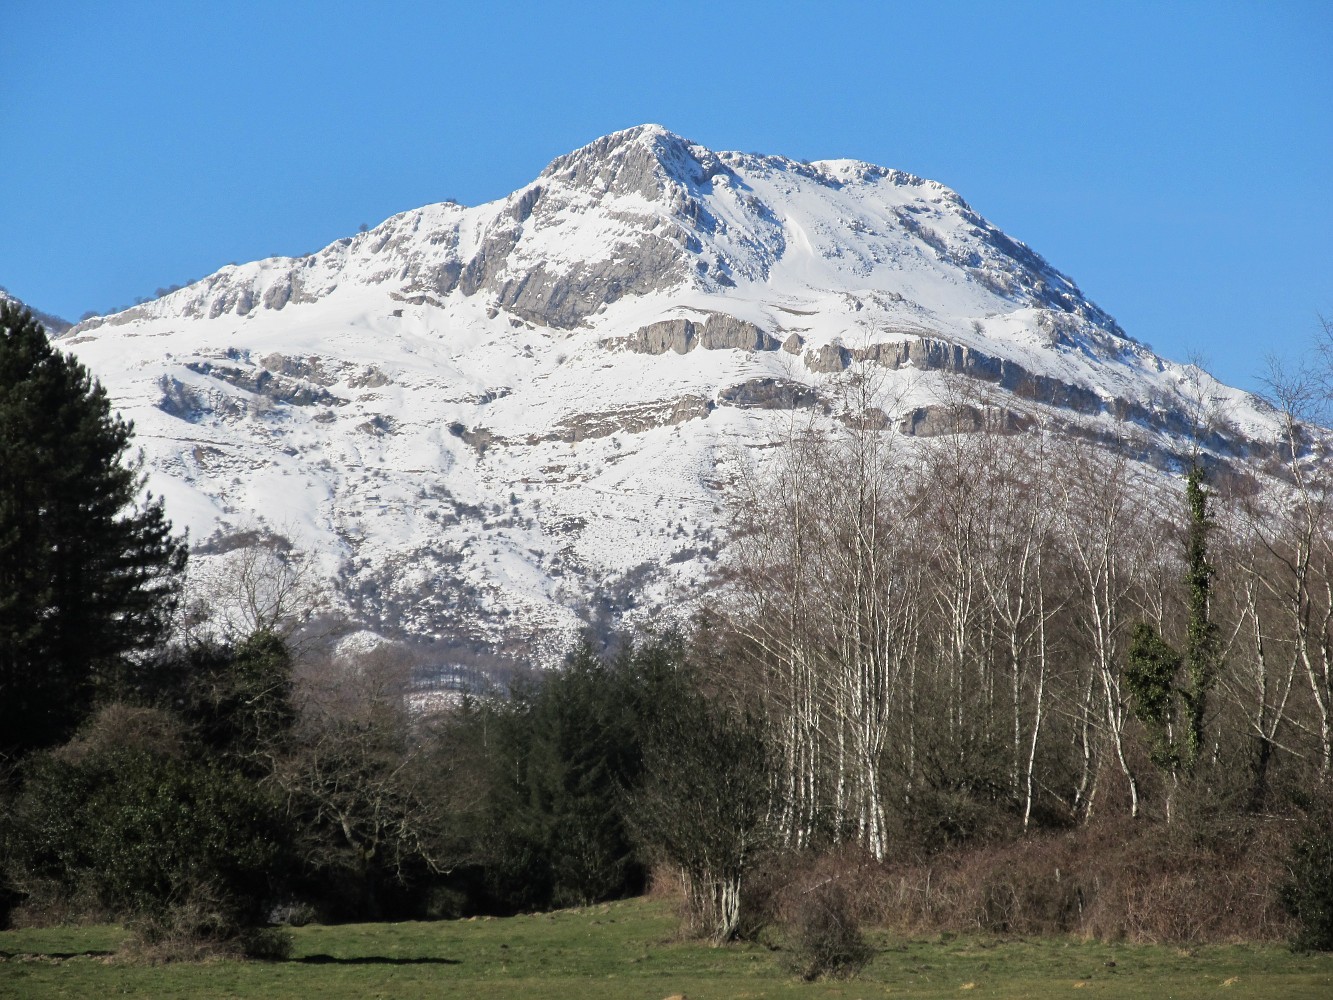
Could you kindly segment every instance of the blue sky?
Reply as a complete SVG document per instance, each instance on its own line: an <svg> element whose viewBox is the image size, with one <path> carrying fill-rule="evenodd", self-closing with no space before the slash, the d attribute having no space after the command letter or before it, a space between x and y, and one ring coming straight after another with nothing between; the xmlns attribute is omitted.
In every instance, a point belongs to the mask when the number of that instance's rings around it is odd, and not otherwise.
<svg viewBox="0 0 1333 1000"><path fill-rule="evenodd" d="M1223 380L1253 388L1269 353L1294 357L1333 304L1333 5L1326 1L1169 3L727 2L281 2L1 0L0 13L0 283L36 307L70 317L123 304L234 261L308 252L400 211L451 198L470 205L502 196L534 177L551 158L615 129L653 120L715 149L740 149L807 158L856 157L943 181L1004 230L1031 245L1139 338L1178 360L1198 352Z"/></svg>

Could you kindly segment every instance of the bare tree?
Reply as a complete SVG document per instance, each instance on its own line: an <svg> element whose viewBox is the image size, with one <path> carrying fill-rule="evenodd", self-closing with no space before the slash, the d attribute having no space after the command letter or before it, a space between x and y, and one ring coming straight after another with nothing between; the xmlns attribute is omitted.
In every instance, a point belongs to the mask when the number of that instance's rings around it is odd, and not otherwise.
<svg viewBox="0 0 1333 1000"><path fill-rule="evenodd" d="M192 631L233 644L261 631L280 636L298 655L316 646L328 630L308 631L329 604L309 556L293 548L283 536L248 529L235 536L244 542L221 553L197 561L187 585L188 612Z"/></svg>
<svg viewBox="0 0 1333 1000"><path fill-rule="evenodd" d="M289 752L277 767L276 779L309 836L305 854L314 866L352 874L361 879L372 904L378 877L401 877L410 864L445 873L457 860L450 819L475 803L461 803L451 778L458 765L424 724L409 715L406 698L410 685L411 665L401 649L387 644L364 654L303 663L299 667L296 686L299 715Z"/></svg>
<svg viewBox="0 0 1333 1000"><path fill-rule="evenodd" d="M1139 816L1141 794L1139 777L1132 765L1127 730L1133 714L1122 676L1124 650L1135 588L1141 579L1150 540L1164 537L1161 519L1153 501L1155 484L1131 462L1124 449L1109 453L1077 440L1064 444L1056 479L1060 493L1061 536L1077 587L1073 617L1091 653L1084 704L1079 707L1088 723L1098 714L1103 735L1127 783L1132 816ZM1081 791L1082 806L1090 815L1095 779L1093 785ZM1092 711L1095 688L1100 711Z"/></svg>
<svg viewBox="0 0 1333 1000"><path fill-rule="evenodd" d="M1039 433L1018 435L980 435L985 441L984 463L980 469L985 487L980 511L984 537L977 562L978 576L1009 677L1009 704L1012 729L1011 779L1014 796L1022 799L1024 827L1031 821L1036 780L1035 769L1038 746L1048 708L1049 666L1047 626L1060 609L1062 600L1048 595L1049 551L1052 545L1056 510L1047 435Z"/></svg>
<svg viewBox="0 0 1333 1000"><path fill-rule="evenodd" d="M1255 481L1253 491L1234 499L1223 496L1219 514L1219 564L1228 570L1220 575L1219 590L1231 606L1227 662L1231 668L1223 672L1218 683L1222 692L1239 711L1256 745L1250 807L1258 808L1265 798L1270 768L1276 752L1299 752L1286 744L1289 707L1300 662L1298 649L1287 630L1287 601L1274 599L1281 591L1274 585L1281 575L1282 561L1275 557L1269 503Z"/></svg>
<svg viewBox="0 0 1333 1000"><path fill-rule="evenodd" d="M903 477L885 407L893 408L876 379L856 370L846 377L835 396L842 429L832 433L808 427L794 431L768 477L747 476L733 495L732 593L736 604L735 623L760 658L761 690L774 718L782 760L782 836L790 846L805 846L820 824L837 832L852 831L853 838L879 857L886 849L881 760L893 721L894 700L913 623L910 576L896 572L903 543Z"/></svg>
<svg viewBox="0 0 1333 1000"><path fill-rule="evenodd" d="M1333 324L1325 320L1313 359L1291 369L1271 360L1267 385L1280 422L1281 446L1286 484L1274 484L1271 502L1258 509L1252 523L1269 557L1262 563L1270 570L1260 578L1284 613L1294 642L1296 659L1307 679L1314 708L1321 773L1326 780L1333 776L1333 484L1326 442L1314 428L1314 421L1326 417L1333 386Z"/></svg>

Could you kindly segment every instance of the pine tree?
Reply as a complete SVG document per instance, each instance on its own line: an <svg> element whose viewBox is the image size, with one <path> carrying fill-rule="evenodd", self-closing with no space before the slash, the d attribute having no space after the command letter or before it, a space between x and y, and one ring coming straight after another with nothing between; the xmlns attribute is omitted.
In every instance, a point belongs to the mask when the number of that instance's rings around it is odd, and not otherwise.
<svg viewBox="0 0 1333 1000"><path fill-rule="evenodd" d="M183 540L173 536L160 499L143 496L143 475L130 453L133 427L112 412L106 393L82 365L55 349L30 311L8 302L0 306L0 756L52 745L69 736L99 695L123 694L136 656L161 641L177 596L187 552Z"/></svg>

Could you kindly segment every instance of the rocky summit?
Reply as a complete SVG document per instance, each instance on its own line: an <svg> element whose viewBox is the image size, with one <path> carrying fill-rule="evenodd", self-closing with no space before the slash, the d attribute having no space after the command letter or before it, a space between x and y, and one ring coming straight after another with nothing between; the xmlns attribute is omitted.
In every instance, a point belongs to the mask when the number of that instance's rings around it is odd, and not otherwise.
<svg viewBox="0 0 1333 1000"><path fill-rule="evenodd" d="M496 650L549 656L588 618L654 613L705 582L720 545L726 483L801 425L871 427L912 440L990 422L1012 430L1038 424L1110 440L1132 437L1142 456L1167 468L1194 444L1201 401L1217 415L1202 444L1217 461L1242 461L1271 447L1277 426L1261 404L1191 368L1156 357L1035 252L997 229L942 184L867 163L712 151L653 124L611 134L555 160L532 182L502 200L471 208L448 202L411 210L308 256L233 265L160 299L73 326L59 341L89 366L136 428L151 480L178 526L189 526L197 571L255 536L301 551L342 614L374 633L461 641ZM842 386L859 376L876 394L851 413Z"/></svg>

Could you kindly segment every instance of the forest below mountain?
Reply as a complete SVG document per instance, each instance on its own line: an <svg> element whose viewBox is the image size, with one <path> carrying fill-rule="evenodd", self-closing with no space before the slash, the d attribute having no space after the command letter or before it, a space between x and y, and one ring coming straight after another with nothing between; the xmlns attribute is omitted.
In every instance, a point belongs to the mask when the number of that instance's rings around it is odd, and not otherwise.
<svg viewBox="0 0 1333 1000"><path fill-rule="evenodd" d="M1302 947L1333 949L1333 490L1322 438L1305 419L1329 392L1327 355L1273 382L1285 457L1261 468L1199 461L1165 474L1130 449L1032 426L936 435L926 447L871 426L795 428L769 470L729 486L727 540L710 592L686 597L692 613L603 647L583 642L557 671L517 671L508 683L422 700L404 648L336 654L306 625L288 554L262 552L227 586L244 613L219 630L216 618L159 615L128 641L81 659L79 641L126 624L118 608L61 625L56 598L23 620L25 606L3 591L6 772L0 788L0 915L16 924L107 917L129 920L147 954L281 953L280 922L511 913L613 899L642 892L652 879L682 886L686 928L717 943L778 933L799 944L810 975L853 971L865 957L858 924L1185 941L1289 938ZM31 347L37 372L63 371L65 391L124 451L129 439L80 368ZM154 599L174 607L175 546L158 536ZM24 537L0 532L7 586L15 580ZM8 352L19 342L30 321L6 312ZM78 585L55 556L57 597ZM1200 439L1215 418L1201 399L1194 419ZM82 538L77 517L61 515L59 529ZM11 456L44 469L41 449ZM5 420L32 401L11 393Z"/></svg>

